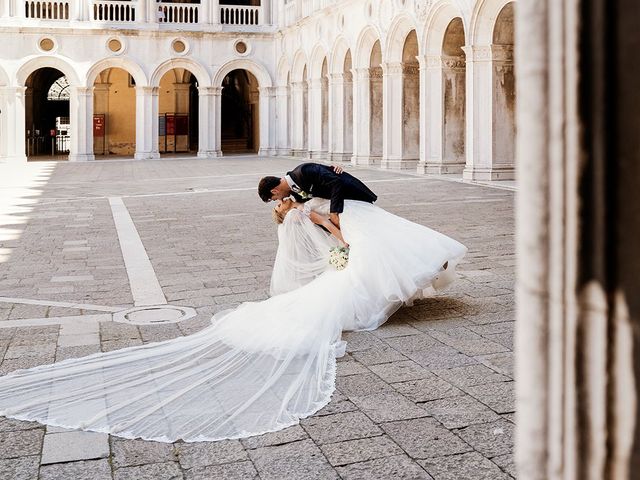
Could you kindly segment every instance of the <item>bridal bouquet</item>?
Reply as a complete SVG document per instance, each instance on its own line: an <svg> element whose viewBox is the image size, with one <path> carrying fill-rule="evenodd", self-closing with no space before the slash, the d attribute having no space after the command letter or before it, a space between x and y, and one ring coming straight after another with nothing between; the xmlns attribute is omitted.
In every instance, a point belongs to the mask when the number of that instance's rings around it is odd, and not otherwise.
<svg viewBox="0 0 640 480"><path fill-rule="evenodd" d="M330 249L330 254L329 263L337 270L342 270L346 267L348 263L349 253L349 247L334 247Z"/></svg>

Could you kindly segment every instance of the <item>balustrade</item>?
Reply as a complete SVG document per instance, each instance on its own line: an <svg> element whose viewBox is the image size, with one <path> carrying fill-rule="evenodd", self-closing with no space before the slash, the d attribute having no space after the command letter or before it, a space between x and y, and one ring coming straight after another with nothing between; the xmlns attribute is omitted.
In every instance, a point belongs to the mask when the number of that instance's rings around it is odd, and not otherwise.
<svg viewBox="0 0 640 480"><path fill-rule="evenodd" d="M136 2L109 0L94 0L93 5L93 15L92 19L95 21L114 22L134 22L136 19Z"/></svg>
<svg viewBox="0 0 640 480"><path fill-rule="evenodd" d="M25 17L29 19L62 20L69 20L70 16L70 0L25 0Z"/></svg>
<svg viewBox="0 0 640 480"><path fill-rule="evenodd" d="M199 22L200 12L200 4L176 3L158 3L159 10L158 21L160 23L183 24L194 24Z"/></svg>
<svg viewBox="0 0 640 480"><path fill-rule="evenodd" d="M259 6L243 6L221 5L220 8L220 23L228 25L258 25L262 23L262 8Z"/></svg>

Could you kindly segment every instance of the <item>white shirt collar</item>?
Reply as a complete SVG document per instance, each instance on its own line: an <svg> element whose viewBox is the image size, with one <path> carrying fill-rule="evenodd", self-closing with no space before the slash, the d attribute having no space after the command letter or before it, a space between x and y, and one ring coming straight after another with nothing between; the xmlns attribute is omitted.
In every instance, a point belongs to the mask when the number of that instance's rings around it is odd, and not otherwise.
<svg viewBox="0 0 640 480"><path fill-rule="evenodd" d="M291 175L285 175L285 177L284 177L287 183L293 191L295 186L298 190L299 189L298 185L294 182L290 176Z"/></svg>

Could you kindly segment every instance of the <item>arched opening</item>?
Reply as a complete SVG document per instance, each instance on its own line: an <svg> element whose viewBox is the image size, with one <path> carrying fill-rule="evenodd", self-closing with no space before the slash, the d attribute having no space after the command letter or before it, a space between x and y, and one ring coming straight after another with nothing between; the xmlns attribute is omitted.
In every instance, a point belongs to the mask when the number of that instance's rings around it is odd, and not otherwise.
<svg viewBox="0 0 640 480"><path fill-rule="evenodd" d="M308 125L309 119L308 90L308 80L307 67L306 64L303 71L302 86L302 144L302 153L306 156L305 152L308 152Z"/></svg>
<svg viewBox="0 0 640 480"><path fill-rule="evenodd" d="M373 164L379 164L382 156L383 148L383 97L382 54L380 42L378 39L373 46L370 57L369 74L370 89L369 96L370 107L369 134L370 147L369 150L369 162Z"/></svg>
<svg viewBox="0 0 640 480"><path fill-rule="evenodd" d="M514 62L514 3L509 3L501 11L496 20L493 35L492 55L493 59L493 89L494 93L493 110L493 166L498 169L513 168L515 164L515 142L516 134L515 111L516 102Z"/></svg>
<svg viewBox="0 0 640 480"><path fill-rule="evenodd" d="M125 70L118 68L107 68L98 74L94 83L94 115L93 122L94 154L105 156L109 155L131 157L136 152L136 87L134 77Z"/></svg>
<svg viewBox="0 0 640 480"><path fill-rule="evenodd" d="M403 122L402 126L403 132L402 159L417 162L420 151L420 86L418 57L418 41L416 32L413 29L407 36L404 43L402 57L402 79L403 93L402 97L403 107ZM411 166L415 167L415 163Z"/></svg>
<svg viewBox="0 0 640 480"><path fill-rule="evenodd" d="M163 154L190 153L196 154L198 150L198 121L199 115L198 82L195 76L188 70L181 68L175 68L165 73L160 80L159 89L159 117L158 132L159 152Z"/></svg>
<svg viewBox="0 0 640 480"><path fill-rule="evenodd" d="M329 123L329 90L327 61L325 57L322 65L321 76L321 136L321 155L326 156L328 149Z"/></svg>
<svg viewBox="0 0 640 480"><path fill-rule="evenodd" d="M48 158L67 159L70 146L70 87L68 79L63 72L54 68L46 67L37 70L28 77L26 83L25 110L26 155L29 160Z"/></svg>
<svg viewBox="0 0 640 480"><path fill-rule="evenodd" d="M343 123L343 128L342 132L343 140L343 144L342 161L349 161L353 153L353 77L352 70L353 66L351 52L349 49L346 54L343 66Z"/></svg>
<svg viewBox="0 0 640 480"><path fill-rule="evenodd" d="M259 139L259 86L256 77L248 71L243 69L236 69L227 74L222 82L221 117L221 146L223 154L238 153L256 153L260 144Z"/></svg>
<svg viewBox="0 0 640 480"><path fill-rule="evenodd" d="M461 171L465 163L466 89L466 62L463 48L465 44L464 29L462 19L458 17L453 19L448 25L444 35L442 50L443 117L443 164L458 165Z"/></svg>

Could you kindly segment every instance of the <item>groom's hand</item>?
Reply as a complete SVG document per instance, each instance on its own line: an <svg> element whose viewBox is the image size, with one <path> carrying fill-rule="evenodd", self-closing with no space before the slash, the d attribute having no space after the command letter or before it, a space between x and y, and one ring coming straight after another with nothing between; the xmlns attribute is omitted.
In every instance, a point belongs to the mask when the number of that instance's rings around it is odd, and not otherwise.
<svg viewBox="0 0 640 480"><path fill-rule="evenodd" d="M340 174L343 173L344 170L342 166L338 165L331 165L331 166L336 174Z"/></svg>
<svg viewBox="0 0 640 480"><path fill-rule="evenodd" d="M330 213L329 218L332 223L338 228L340 228L340 223L339 214L335 213Z"/></svg>

